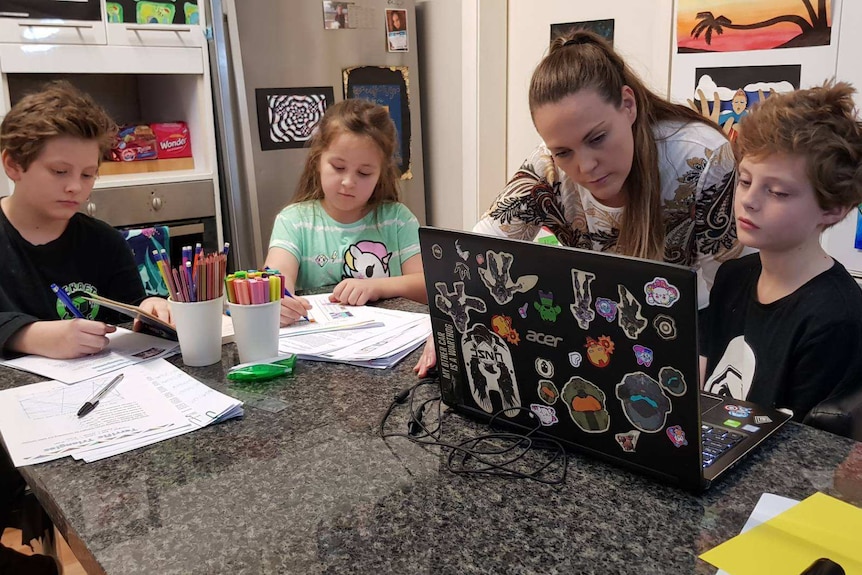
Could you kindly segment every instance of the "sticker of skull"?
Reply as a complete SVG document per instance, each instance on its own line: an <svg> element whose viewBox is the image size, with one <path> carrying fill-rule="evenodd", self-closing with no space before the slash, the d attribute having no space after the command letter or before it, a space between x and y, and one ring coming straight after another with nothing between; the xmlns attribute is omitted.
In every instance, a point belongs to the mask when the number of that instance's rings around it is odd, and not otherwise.
<svg viewBox="0 0 862 575"><path fill-rule="evenodd" d="M463 334L461 343L464 360L468 367L467 374L472 395L477 405L487 413L493 413L491 391L498 394L506 416L515 417L519 412L518 408L522 405L515 375L511 352L503 339L484 325L476 324Z"/></svg>

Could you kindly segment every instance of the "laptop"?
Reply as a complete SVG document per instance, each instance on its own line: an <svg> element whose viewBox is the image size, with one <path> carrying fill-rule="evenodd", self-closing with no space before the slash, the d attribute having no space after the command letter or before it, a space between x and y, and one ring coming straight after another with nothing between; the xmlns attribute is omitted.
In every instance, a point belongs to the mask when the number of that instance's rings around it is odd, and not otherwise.
<svg viewBox="0 0 862 575"><path fill-rule="evenodd" d="M427 227L420 228L420 240L443 403L465 414L486 421L504 409L496 420L514 429L529 430L540 424L540 432L566 445L691 491L701 491L787 421L790 415L731 398L706 394L699 389L696 273L691 268L619 255Z"/></svg>

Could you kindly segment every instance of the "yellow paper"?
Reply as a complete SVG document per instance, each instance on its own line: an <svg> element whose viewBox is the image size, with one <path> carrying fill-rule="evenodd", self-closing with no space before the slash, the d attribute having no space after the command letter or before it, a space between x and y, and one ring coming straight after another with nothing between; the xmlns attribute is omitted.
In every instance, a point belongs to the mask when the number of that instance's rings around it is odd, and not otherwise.
<svg viewBox="0 0 862 575"><path fill-rule="evenodd" d="M751 529L702 554L700 558L726 571L731 575L762 575L766 574L799 575L816 560L825 557L841 565L847 575L862 575L862 509L821 493L816 493L783 513L758 526Z"/></svg>

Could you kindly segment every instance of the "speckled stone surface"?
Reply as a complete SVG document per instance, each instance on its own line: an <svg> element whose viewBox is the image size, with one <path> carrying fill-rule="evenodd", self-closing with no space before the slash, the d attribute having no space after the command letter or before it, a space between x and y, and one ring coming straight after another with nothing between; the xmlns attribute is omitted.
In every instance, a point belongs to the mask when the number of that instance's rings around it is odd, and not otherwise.
<svg viewBox="0 0 862 575"><path fill-rule="evenodd" d="M295 379L283 379L256 391L284 402L288 407L277 414L248 406L244 417L92 464L66 459L21 469L90 574L271 574L280 573L459 574L481 573L712 574L716 570L696 556L737 533L763 492L801 499L819 490L862 506L862 444L791 423L701 496L663 485L581 455L571 455L565 484L553 487L522 480L455 475L447 470L441 449L420 447L400 438L381 439L376 429L395 392L415 382L411 369L418 356L417 350L394 369L383 371L300 361ZM234 346L228 345L220 365L187 371L218 390L230 389L223 373L238 361ZM480 428L455 413L446 413L443 422L444 438L464 435ZM0 368L0 389L41 380L37 376ZM394 412L391 430L405 429L405 411ZM387 307L419 308L416 304L388 302Z"/></svg>

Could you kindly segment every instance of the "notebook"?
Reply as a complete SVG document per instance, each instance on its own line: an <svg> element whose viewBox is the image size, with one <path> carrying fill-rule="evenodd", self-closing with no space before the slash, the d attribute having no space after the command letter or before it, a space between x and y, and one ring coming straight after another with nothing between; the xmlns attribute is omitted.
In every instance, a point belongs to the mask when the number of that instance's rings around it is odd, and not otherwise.
<svg viewBox="0 0 862 575"><path fill-rule="evenodd" d="M495 421L523 431L539 426L539 433L558 439L566 445L692 491L705 490L722 473L786 422L790 415L742 401L705 394L698 387L697 291L695 271L690 268L612 254L426 227L419 233L443 403L464 413L485 420L505 409Z"/></svg>

